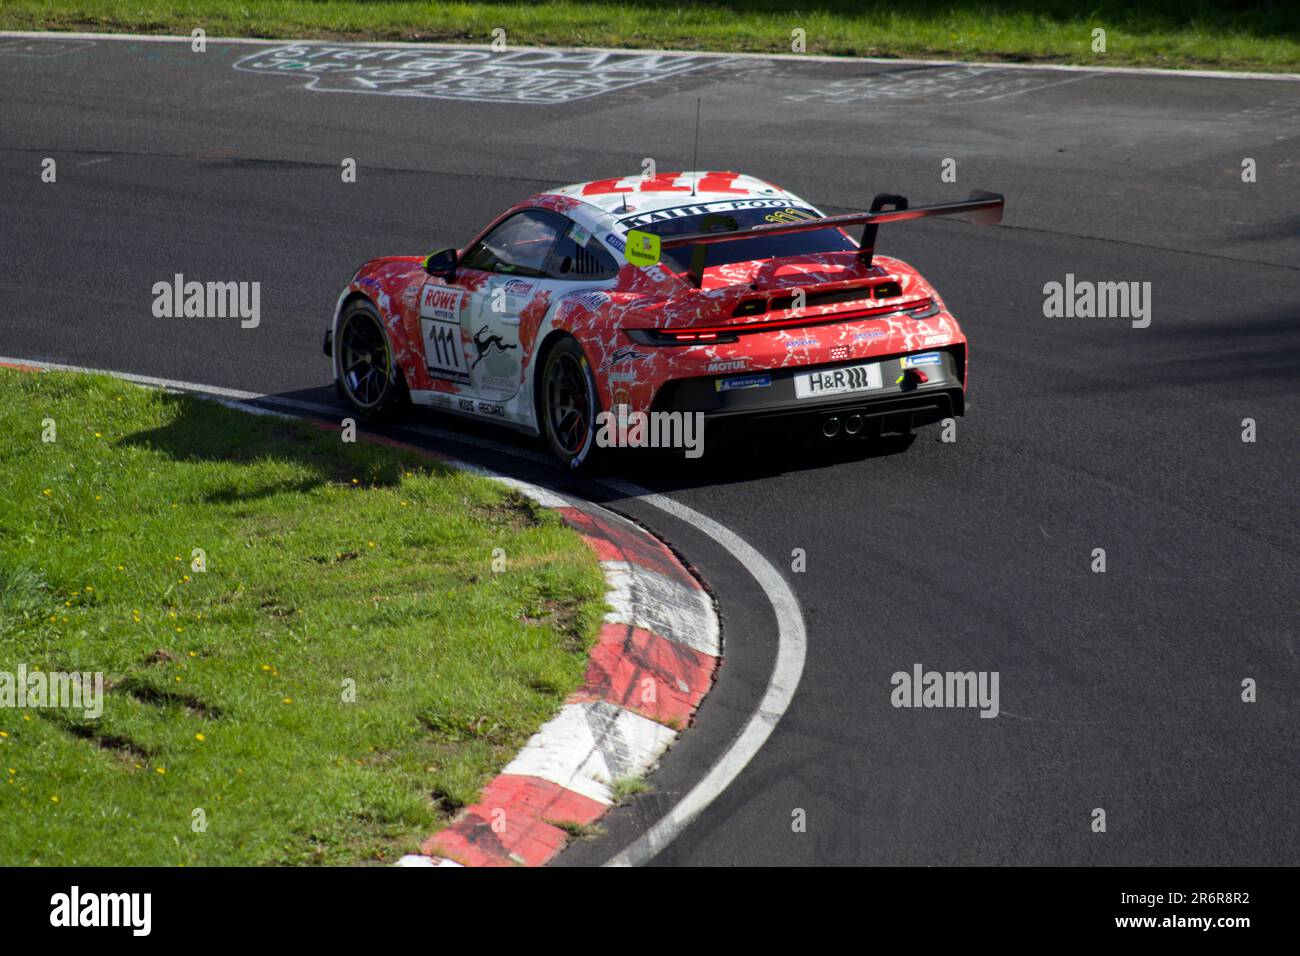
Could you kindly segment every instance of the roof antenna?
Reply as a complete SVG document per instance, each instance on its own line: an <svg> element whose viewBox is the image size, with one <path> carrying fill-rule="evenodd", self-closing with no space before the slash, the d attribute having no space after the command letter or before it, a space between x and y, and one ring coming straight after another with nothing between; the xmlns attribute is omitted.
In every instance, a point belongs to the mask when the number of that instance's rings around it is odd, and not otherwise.
<svg viewBox="0 0 1300 956"><path fill-rule="evenodd" d="M699 131L700 111L700 98L697 97L697 114L695 128L695 134L694 149L692 167L692 184L691 195L695 198L696 192L696 182L697 178Z"/></svg>

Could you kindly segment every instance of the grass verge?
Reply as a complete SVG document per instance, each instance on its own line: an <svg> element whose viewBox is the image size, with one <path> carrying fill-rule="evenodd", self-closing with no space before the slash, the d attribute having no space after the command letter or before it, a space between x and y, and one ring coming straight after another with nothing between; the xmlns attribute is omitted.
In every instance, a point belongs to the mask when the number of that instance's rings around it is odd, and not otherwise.
<svg viewBox="0 0 1300 956"><path fill-rule="evenodd" d="M0 865L341 864L391 860L412 849L480 790L580 681L603 609L603 579L593 554L552 514L494 484L395 448L342 442L338 433L247 414L204 400L145 390L106 377L0 371L0 606L0 683L19 668L104 673L104 714L93 721L78 710L0 706ZM194 564L196 547L205 551L206 571Z"/></svg>
<svg viewBox="0 0 1300 956"><path fill-rule="evenodd" d="M795 9L785 1L658 3L651 0L429 3L424 0L148 0L7 0L0 10L0 27L11 29L85 30L185 34L202 25L210 36L229 36L491 42L494 28L503 28L510 44L698 49L722 51L792 52L793 30L805 30L806 52L849 55L1294 71L1300 70L1300 6L1291 0L1103 0L1084 6L1065 0L958 0L943 5L920 0L823 0ZM1106 30L1105 52L1095 52L1093 30Z"/></svg>

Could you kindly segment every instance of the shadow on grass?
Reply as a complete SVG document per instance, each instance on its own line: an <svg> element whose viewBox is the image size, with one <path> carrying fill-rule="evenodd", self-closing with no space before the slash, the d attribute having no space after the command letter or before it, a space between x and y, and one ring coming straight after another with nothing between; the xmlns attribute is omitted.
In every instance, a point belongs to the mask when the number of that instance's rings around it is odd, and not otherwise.
<svg viewBox="0 0 1300 956"><path fill-rule="evenodd" d="M287 493L307 493L323 486L361 484L372 487L396 487L405 472L417 469L445 474L447 467L415 452L380 446L366 441L344 442L339 427L325 428L302 422L244 412L204 398L184 394L162 393L158 399L171 407L172 417L166 425L129 434L121 443L163 454L175 461L195 463L225 463L247 465L262 462L284 462L309 470L310 477L268 482L248 490L233 484L207 494L205 500L212 503L235 503L268 498Z"/></svg>

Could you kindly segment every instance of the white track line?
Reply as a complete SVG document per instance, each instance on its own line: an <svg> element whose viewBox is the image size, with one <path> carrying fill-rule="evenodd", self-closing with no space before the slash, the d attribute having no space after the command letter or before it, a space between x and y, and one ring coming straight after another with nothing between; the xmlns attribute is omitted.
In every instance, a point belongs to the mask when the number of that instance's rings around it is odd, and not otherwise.
<svg viewBox="0 0 1300 956"><path fill-rule="evenodd" d="M799 602L776 568L744 539L711 518L675 500L620 480L593 480L625 496L638 499L702 531L732 555L754 577L771 602L778 626L777 658L765 692L743 729L700 781L671 810L638 839L605 864L621 866L645 864L666 847L725 790L763 746L792 701L801 678L806 656L806 630ZM200 384L113 371L0 356L0 362L57 370L105 374L138 384L244 402L255 401L338 415L337 407ZM471 438L431 426L415 425L409 431L480 447L532 461L551 462L543 456L488 439Z"/></svg>
<svg viewBox="0 0 1300 956"><path fill-rule="evenodd" d="M551 51L569 53L595 52L632 54L689 56L698 58L778 60L787 62L848 63L867 63L899 66L984 67L1013 70L1056 70L1201 78L1299 81L1300 74L1131 67L920 59L877 57L856 57L811 54L731 52L627 47L614 48L602 47L534 46L509 45L508 52ZM491 43L459 43L392 41L332 41L319 39L220 37L209 37L205 40L210 43L274 46L292 44L313 44L332 47L357 46L402 49L466 49L492 51ZM0 38L65 39L174 43L192 43L192 36L46 31L0 31Z"/></svg>
<svg viewBox="0 0 1300 956"><path fill-rule="evenodd" d="M806 630L799 602L784 579L770 562L741 537L709 517L677 501L617 479L599 483L654 506L705 533L725 549L756 579L773 605L778 627L777 657L765 693L742 730L704 776L663 818L605 865L630 866L645 864L666 847L728 787L764 744L791 703L801 678L806 656Z"/></svg>

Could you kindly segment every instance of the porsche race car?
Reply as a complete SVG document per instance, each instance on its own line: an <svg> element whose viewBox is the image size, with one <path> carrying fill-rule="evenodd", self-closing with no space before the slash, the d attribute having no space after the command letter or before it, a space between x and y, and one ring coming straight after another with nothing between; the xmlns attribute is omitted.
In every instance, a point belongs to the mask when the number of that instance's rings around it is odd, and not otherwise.
<svg viewBox="0 0 1300 956"><path fill-rule="evenodd" d="M463 248L369 260L358 269L340 296L325 343L340 391L362 416L378 416L408 403L511 426L543 437L560 464L577 469L593 455L601 413L699 413L705 422L807 420L826 438L908 430L964 413L967 340L937 292L915 269L898 259L874 255L877 230L882 223L963 213L981 224L1001 221L1003 197L975 191L968 200L910 208L904 196L878 194L867 212L830 216L781 187L741 174L711 170L598 180L541 192L504 211Z"/></svg>

